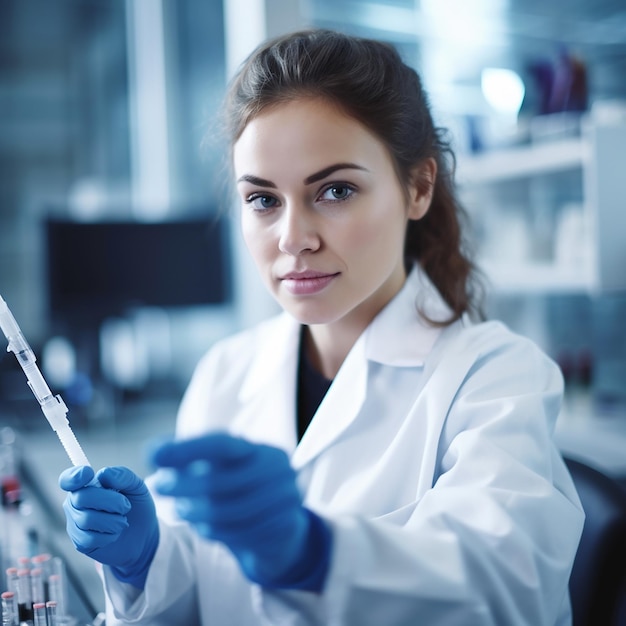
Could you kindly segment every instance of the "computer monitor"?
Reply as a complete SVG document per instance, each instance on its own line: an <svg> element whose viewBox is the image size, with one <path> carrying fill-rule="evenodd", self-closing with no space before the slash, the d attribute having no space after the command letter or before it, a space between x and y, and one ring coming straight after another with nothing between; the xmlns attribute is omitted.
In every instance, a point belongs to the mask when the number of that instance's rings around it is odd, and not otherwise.
<svg viewBox="0 0 626 626"><path fill-rule="evenodd" d="M93 327L108 317L122 314L136 307L152 307L175 308L226 303L230 298L230 268L225 219L207 218L156 222L120 221L87 222L53 218L45 219L45 230L48 309L51 321Z"/></svg>

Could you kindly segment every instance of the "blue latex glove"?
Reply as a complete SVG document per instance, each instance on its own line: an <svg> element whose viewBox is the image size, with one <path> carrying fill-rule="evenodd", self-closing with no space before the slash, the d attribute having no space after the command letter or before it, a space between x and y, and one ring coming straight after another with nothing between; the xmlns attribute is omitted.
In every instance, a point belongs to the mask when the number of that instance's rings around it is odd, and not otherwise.
<svg viewBox="0 0 626 626"><path fill-rule="evenodd" d="M140 589L144 588L146 578L159 541L159 529L153 500L143 480L126 467L104 467L96 475L101 487L88 485L94 475L93 468L86 466L68 468L59 476L59 486L68 493L63 506L65 512L67 533L78 551L110 567L115 577Z"/></svg>
<svg viewBox="0 0 626 626"><path fill-rule="evenodd" d="M159 493L177 498L176 506L179 516L190 523L202 537L224 543L237 559L245 575L252 581L267 587L321 591L328 569L331 545L331 533L325 522L304 506L296 484L296 476L284 451L270 446L256 444L222 433L215 433L196 439L165 443L154 451L153 462L163 469L157 473L155 488Z"/></svg>

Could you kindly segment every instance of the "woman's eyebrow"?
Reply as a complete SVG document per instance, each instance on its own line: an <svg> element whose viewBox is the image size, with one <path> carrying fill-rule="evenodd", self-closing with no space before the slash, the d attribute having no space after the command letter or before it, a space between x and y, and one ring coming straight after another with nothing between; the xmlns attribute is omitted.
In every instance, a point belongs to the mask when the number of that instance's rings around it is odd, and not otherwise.
<svg viewBox="0 0 626 626"><path fill-rule="evenodd" d="M348 163L339 163L331 165L309 176L304 180L304 184L307 185L320 181L327 177L336 171L344 169L353 169L365 171L369 171L365 167L352 163L346 162ZM247 182L260 187L276 188L278 186L271 181L249 174L244 174L237 181L237 183L243 182Z"/></svg>
<svg viewBox="0 0 626 626"><path fill-rule="evenodd" d="M339 163L331 165L309 176L304 180L304 184L308 185L322 180L336 171L344 169L354 169L368 171L366 168L356 164L347 162L349 163Z"/></svg>
<svg viewBox="0 0 626 626"><path fill-rule="evenodd" d="M242 175L237 181L237 183L244 182L248 182L252 184L257 186L264 187L277 188L276 184L268 180L252 175Z"/></svg>

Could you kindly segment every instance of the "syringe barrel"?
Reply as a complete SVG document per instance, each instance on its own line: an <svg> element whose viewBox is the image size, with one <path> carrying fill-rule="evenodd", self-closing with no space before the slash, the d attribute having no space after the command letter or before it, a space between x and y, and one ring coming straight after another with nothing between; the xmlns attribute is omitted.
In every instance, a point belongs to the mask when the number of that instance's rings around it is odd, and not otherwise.
<svg viewBox="0 0 626 626"><path fill-rule="evenodd" d="M23 335L15 319L4 300L0 297L0 325L4 334L8 340L8 351L13 351L28 380L28 385L41 405L53 396L44 378L36 365L36 356Z"/></svg>
<svg viewBox="0 0 626 626"><path fill-rule="evenodd" d="M36 356L21 331L15 319L4 300L0 297L0 326L8 341L8 345L7 350L14 352L19 363L27 375L30 382L33 378L29 373L34 368L35 370ZM43 395L37 395L38 399L45 397L49 393ZM33 384L37 386L36 380Z"/></svg>
<svg viewBox="0 0 626 626"><path fill-rule="evenodd" d="M10 340L16 335L21 333L18 325L15 319L1 295L0 296L0 327L7 338Z"/></svg>
<svg viewBox="0 0 626 626"><path fill-rule="evenodd" d="M9 337L9 341L7 349L9 351L13 351L20 362L20 364L36 360L36 358L30 346L20 331Z"/></svg>
<svg viewBox="0 0 626 626"><path fill-rule="evenodd" d="M4 299L0 295L0 327L8 341L7 351L14 352L18 361L23 368L37 360L34 353L21 331L19 326Z"/></svg>
<svg viewBox="0 0 626 626"><path fill-rule="evenodd" d="M34 363L30 363L29 365L23 366L24 371L28 380L28 384L39 403L43 405L49 398L52 398L52 393L41 373Z"/></svg>

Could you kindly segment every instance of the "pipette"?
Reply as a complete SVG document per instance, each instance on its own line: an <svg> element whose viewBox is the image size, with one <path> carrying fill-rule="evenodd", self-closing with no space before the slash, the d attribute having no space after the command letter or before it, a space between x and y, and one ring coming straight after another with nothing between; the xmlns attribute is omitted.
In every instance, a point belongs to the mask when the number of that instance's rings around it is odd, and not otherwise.
<svg viewBox="0 0 626 626"><path fill-rule="evenodd" d="M90 465L88 460L73 432L66 417L68 409L60 395L53 395L36 364L36 358L33 351L25 339L5 300L0 296L0 326L9 343L6 350L14 353L28 380L28 385L37 399L46 418L58 437L74 466L85 465Z"/></svg>

